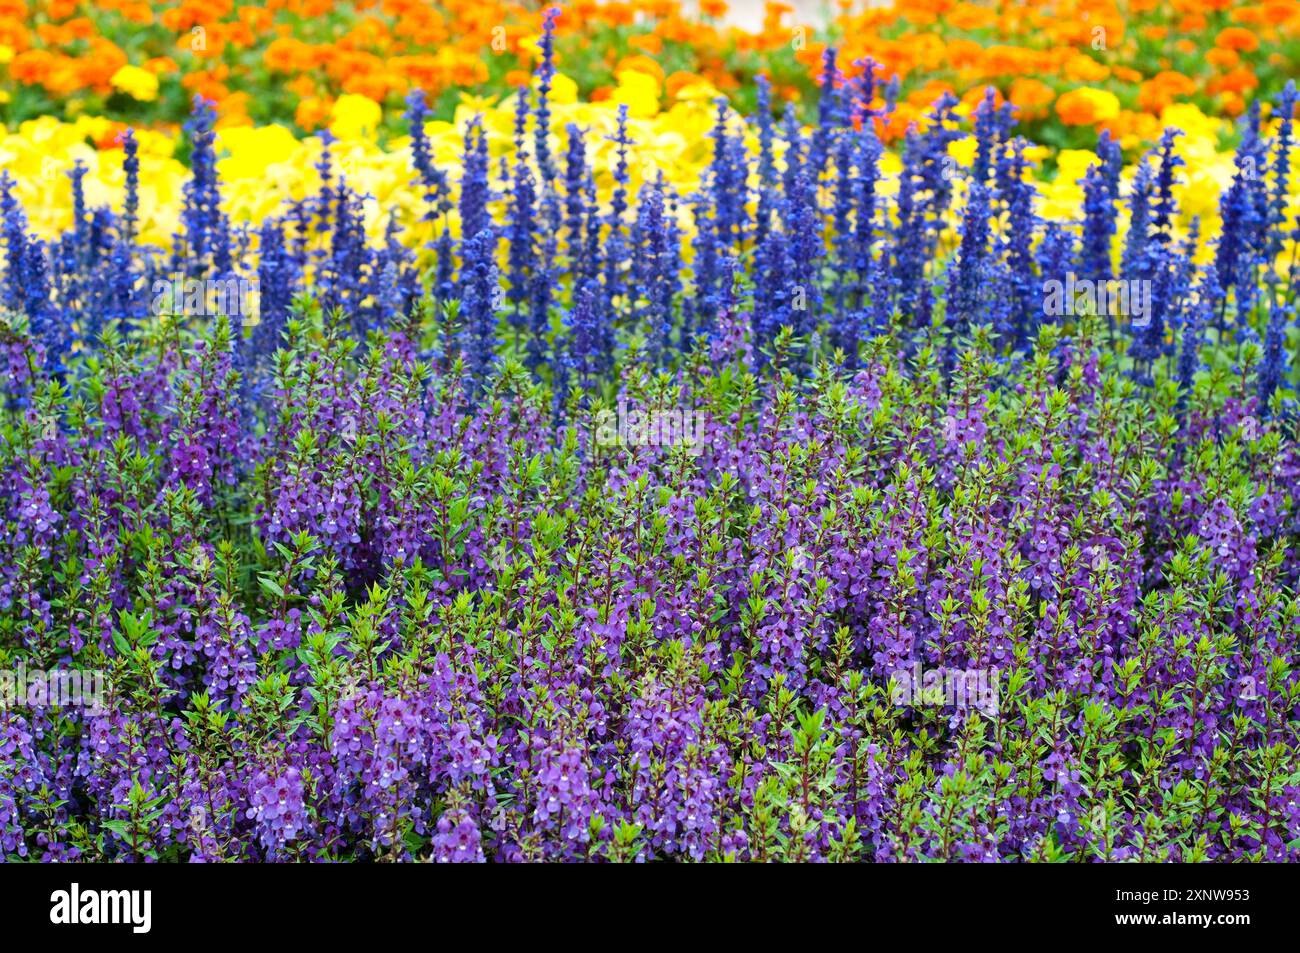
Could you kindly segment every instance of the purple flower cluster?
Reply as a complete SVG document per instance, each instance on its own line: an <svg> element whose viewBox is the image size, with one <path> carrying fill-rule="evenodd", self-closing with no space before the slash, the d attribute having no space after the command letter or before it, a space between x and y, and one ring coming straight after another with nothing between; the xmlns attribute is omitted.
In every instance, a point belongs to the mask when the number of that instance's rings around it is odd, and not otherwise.
<svg viewBox="0 0 1300 953"><path fill-rule="evenodd" d="M6 713L0 784L6 856L160 859L804 859L1294 858L1300 822L1295 806L1299 445L1287 420L1264 420L1238 374L1188 395L1185 424L1173 423L1108 359L1104 325L1088 318L1069 335L1045 326L1027 361L1000 364L987 337L960 351L947 382L935 366L877 341L857 371L824 371L805 383L756 357L747 317L723 315L711 359L665 377L650 366L621 365L618 396L629 406L689 406L707 415L700 445L603 446L580 413L555 428L550 396L517 367L475 397L455 373L439 374L394 330L360 358L343 326L289 339L267 407L239 414L235 438L210 443L213 463L234 481L176 479L172 434L188 414L206 363L125 344L103 366L132 381L129 412L91 372L61 385L39 368L8 428L10 460L29 462L7 489L3 630L9 657L108 672L108 710ZM983 672L991 698L896 693L909 673ZM30 421L55 391L77 423L49 438ZM345 533L329 500L348 499Z"/></svg>
<svg viewBox="0 0 1300 953"><path fill-rule="evenodd" d="M307 822L304 805L304 787L300 771L295 767L289 767L280 774L274 774L265 769L259 770L249 786L247 816L253 823L256 834L270 856L274 856L303 832Z"/></svg>

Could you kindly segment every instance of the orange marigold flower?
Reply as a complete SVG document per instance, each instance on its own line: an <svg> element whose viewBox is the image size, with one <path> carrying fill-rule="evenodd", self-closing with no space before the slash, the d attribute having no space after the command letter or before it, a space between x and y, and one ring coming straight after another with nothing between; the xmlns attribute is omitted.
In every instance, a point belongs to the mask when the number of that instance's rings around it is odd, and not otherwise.
<svg viewBox="0 0 1300 953"><path fill-rule="evenodd" d="M663 42L688 44L701 50L722 44L714 27L695 21L673 16L660 21L655 28L655 36Z"/></svg>
<svg viewBox="0 0 1300 953"><path fill-rule="evenodd" d="M15 52L24 50L29 47L29 32L23 24L17 20L7 20L0 17L0 44L8 47Z"/></svg>
<svg viewBox="0 0 1300 953"><path fill-rule="evenodd" d="M990 27L996 23L997 15L993 10L970 3L964 2L958 4L944 15L944 23L960 30L978 30Z"/></svg>
<svg viewBox="0 0 1300 953"><path fill-rule="evenodd" d="M118 9L119 14L127 21L138 24L151 24L154 20L154 13L149 3L142 0L139 2L124 2L119 4Z"/></svg>
<svg viewBox="0 0 1300 953"><path fill-rule="evenodd" d="M35 49L22 52L15 56L8 66L10 75L16 82L28 85L40 85L54 68L55 58L49 51L41 49Z"/></svg>
<svg viewBox="0 0 1300 953"><path fill-rule="evenodd" d="M1230 70L1239 64L1240 56L1236 51L1218 47L1214 47L1204 53L1206 60L1212 65L1224 70Z"/></svg>
<svg viewBox="0 0 1300 953"><path fill-rule="evenodd" d="M328 98L306 97L299 102L295 112L295 123L305 131L313 131L319 128L329 119L332 108L332 103Z"/></svg>
<svg viewBox="0 0 1300 953"><path fill-rule="evenodd" d="M975 40L957 38L950 41L947 45L948 61L954 69L960 70L978 66L985 62L985 49Z"/></svg>
<svg viewBox="0 0 1300 953"><path fill-rule="evenodd" d="M395 92L400 91L400 77L390 77L382 73L358 73L347 76L342 83L343 92L361 95L382 103L391 91Z"/></svg>
<svg viewBox="0 0 1300 953"><path fill-rule="evenodd" d="M211 69L196 71L182 76L181 81L183 87L191 94L198 94L216 102L221 102L230 94L223 81L228 75L229 71L225 64L220 64Z"/></svg>
<svg viewBox="0 0 1300 953"><path fill-rule="evenodd" d="M304 74L297 77L285 84L286 89L293 93L301 99L316 94L316 81L311 75Z"/></svg>
<svg viewBox="0 0 1300 953"><path fill-rule="evenodd" d="M677 0L638 0L633 4L649 16L658 19L662 19L673 15L677 6Z"/></svg>
<svg viewBox="0 0 1300 953"><path fill-rule="evenodd" d="M1240 27L1228 27L1219 32L1214 43L1220 48L1240 52L1252 52L1258 49L1259 43L1258 38L1253 31Z"/></svg>
<svg viewBox="0 0 1300 953"><path fill-rule="evenodd" d="M1234 9L1230 15L1235 22L1243 24L1262 25L1267 22L1264 5L1243 5Z"/></svg>
<svg viewBox="0 0 1300 953"><path fill-rule="evenodd" d="M236 92L231 94L219 103L219 115L215 127L220 128L235 126L251 125L252 121L247 113L247 105L249 98L249 94L245 92Z"/></svg>
<svg viewBox="0 0 1300 953"><path fill-rule="evenodd" d="M968 109L972 112L982 103L985 98L988 87L978 86L968 90L959 97L960 105ZM1000 89L993 89L995 107L1000 107L1006 100Z"/></svg>
<svg viewBox="0 0 1300 953"><path fill-rule="evenodd" d="M924 114L925 107L919 107L910 103L899 103L892 117L887 121L882 118L876 123L877 133L883 142L888 143L897 141L903 138L909 125L920 122Z"/></svg>
<svg viewBox="0 0 1300 953"><path fill-rule="evenodd" d="M1055 108L1058 115L1066 125L1092 125L1113 119L1119 115L1119 102L1117 97L1110 91L1088 87L1083 87L1065 92L1057 99Z"/></svg>
<svg viewBox="0 0 1300 953"><path fill-rule="evenodd" d="M1220 96L1219 100L1222 111L1231 116L1240 116L1245 110L1245 101L1240 95L1234 92L1225 92Z"/></svg>
<svg viewBox="0 0 1300 953"><path fill-rule="evenodd" d="M312 58L310 50L305 43L293 38L281 37L272 41L263 53L263 63L272 71L289 73L300 71L311 66Z"/></svg>
<svg viewBox="0 0 1300 953"><path fill-rule="evenodd" d="M664 85L667 96L670 100L675 100L679 91L689 86L709 82L706 78L698 74L687 71L676 71L665 78Z"/></svg>
<svg viewBox="0 0 1300 953"><path fill-rule="evenodd" d="M630 26L635 20L636 12L630 3L616 2L607 4L601 8L603 18L613 26Z"/></svg>
<svg viewBox="0 0 1300 953"><path fill-rule="evenodd" d="M1169 70L1164 70L1142 85L1138 94L1138 105L1146 112L1158 115L1164 108L1180 98L1190 96L1197 91L1197 84L1184 74Z"/></svg>
<svg viewBox="0 0 1300 953"><path fill-rule="evenodd" d="M100 92L107 93L110 89L110 79L120 68L128 63L128 58L123 50L110 41L99 37L91 38L89 52L77 60L82 85L93 88Z"/></svg>
<svg viewBox="0 0 1300 953"><path fill-rule="evenodd" d="M1210 80L1206 87L1207 91L1213 95L1222 92L1244 93L1257 87L1258 81L1253 71L1245 67L1239 67L1221 76Z"/></svg>
<svg viewBox="0 0 1300 953"><path fill-rule="evenodd" d="M240 6L238 10L238 16L241 22L254 31L263 32L269 29L273 20L273 14L264 7L248 6Z"/></svg>
<svg viewBox="0 0 1300 953"><path fill-rule="evenodd" d="M628 40L628 45L633 48L652 55L656 55L662 52L663 45L663 41L661 37L655 34L647 34L643 35L632 36Z"/></svg>
<svg viewBox="0 0 1300 953"><path fill-rule="evenodd" d="M1009 92L1009 99L1017 108L1017 115L1024 120L1030 120L1042 118L1047 115L1049 106L1055 98L1054 90L1040 80L1028 77L1020 77L1012 82Z"/></svg>
<svg viewBox="0 0 1300 953"><path fill-rule="evenodd" d="M616 73L623 70L633 70L655 76L662 86L665 76L663 69L656 61L648 57L639 55L624 56L618 63L615 69Z"/></svg>
<svg viewBox="0 0 1300 953"><path fill-rule="evenodd" d="M1300 11L1300 7L1292 0L1272 0L1264 4L1264 17L1267 22L1273 25L1280 25L1295 19Z"/></svg>
<svg viewBox="0 0 1300 953"><path fill-rule="evenodd" d="M161 14L161 23L170 29L177 31L187 31L196 26L203 26L206 30L216 25L230 12L231 4L222 0L185 0L179 6L165 11Z"/></svg>
<svg viewBox="0 0 1300 953"><path fill-rule="evenodd" d="M69 95L84 88L88 83L83 77L79 67L78 61L73 58L64 56L57 56L54 62L54 67L49 75L43 83L44 87L52 93L59 95Z"/></svg>
<svg viewBox="0 0 1300 953"><path fill-rule="evenodd" d="M222 30L222 40L238 49L244 49L251 48L256 42L253 29L245 22L224 24Z"/></svg>
<svg viewBox="0 0 1300 953"><path fill-rule="evenodd" d="M936 79L932 79L927 81L920 87L912 91L907 97L907 102L916 107L922 113L944 93L954 93L953 88L951 84Z"/></svg>
<svg viewBox="0 0 1300 953"><path fill-rule="evenodd" d="M1064 73L1066 77L1077 82L1094 83L1103 81L1109 78L1111 72L1109 67L1081 53L1075 53L1069 57L1065 64Z"/></svg>

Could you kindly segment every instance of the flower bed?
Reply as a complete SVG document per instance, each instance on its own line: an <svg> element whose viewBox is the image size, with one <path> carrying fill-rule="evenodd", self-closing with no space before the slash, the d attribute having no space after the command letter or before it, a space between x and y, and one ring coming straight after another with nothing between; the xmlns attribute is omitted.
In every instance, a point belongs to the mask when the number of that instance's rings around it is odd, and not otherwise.
<svg viewBox="0 0 1300 953"><path fill-rule="evenodd" d="M971 111L942 95L891 153L884 139L905 115L872 71L844 77L829 55L810 127L758 81L749 118L703 87L684 87L666 112L633 75L593 105L558 75L549 25L530 94L464 104L452 121L434 120L427 96L409 94L401 132L381 132L374 102L340 99L329 134L304 142L268 129L220 129L211 103L197 99L181 139L48 119L6 136L0 195L0 401L0 855L8 860L1300 860L1297 639L1300 634L1294 87L1248 110L1231 136L1197 108L1171 106L1162 116L1183 121L1126 164L1107 131L1086 159L1024 140L994 92ZM27 177L66 175L66 192L53 197ZM81 140L112 131L116 147L95 150Z"/></svg>

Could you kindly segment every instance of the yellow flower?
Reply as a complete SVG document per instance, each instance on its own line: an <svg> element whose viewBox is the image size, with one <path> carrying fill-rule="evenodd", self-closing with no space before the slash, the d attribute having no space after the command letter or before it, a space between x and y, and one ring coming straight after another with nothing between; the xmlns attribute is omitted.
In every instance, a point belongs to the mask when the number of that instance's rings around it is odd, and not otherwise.
<svg viewBox="0 0 1300 953"><path fill-rule="evenodd" d="M111 138L115 130L122 128L110 120L103 117L81 115L76 118L72 124L75 131L83 140L88 139L96 142Z"/></svg>
<svg viewBox="0 0 1300 953"><path fill-rule="evenodd" d="M1161 126L1178 128L1183 131L1185 139L1205 139L1217 144L1220 130L1229 125L1220 119L1208 117L1193 103L1181 103L1168 106L1161 112Z"/></svg>
<svg viewBox="0 0 1300 953"><path fill-rule="evenodd" d="M611 101L617 104L627 104L631 118L649 118L655 116L659 110L660 93L658 80L654 76L635 70L628 69L617 73L618 86L611 95Z"/></svg>
<svg viewBox="0 0 1300 953"><path fill-rule="evenodd" d="M223 128L218 134L218 148L225 156L218 162L218 171L224 181L242 179L260 179L271 165L289 160L299 147L299 143L287 129L278 125L269 125L264 127L240 126Z"/></svg>
<svg viewBox="0 0 1300 953"><path fill-rule="evenodd" d="M971 167L974 161L978 146L977 140L972 136L967 136L949 143L947 153L957 164L965 168Z"/></svg>
<svg viewBox="0 0 1300 953"><path fill-rule="evenodd" d="M1053 154L1053 150L1046 146L1038 144L1030 144L1026 146L1024 152L1025 159L1032 164L1042 164L1047 158Z"/></svg>
<svg viewBox="0 0 1300 953"><path fill-rule="evenodd" d="M175 141L166 134L153 131L140 129L135 131L140 155L145 156L155 156L165 159L171 158L175 150Z"/></svg>
<svg viewBox="0 0 1300 953"><path fill-rule="evenodd" d="M115 72L111 78L110 82L113 88L125 93L138 101L147 102L155 100L158 96L159 86L157 77L152 73L139 67L128 65L124 65Z"/></svg>
<svg viewBox="0 0 1300 953"><path fill-rule="evenodd" d="M1088 169L1098 161L1096 153L1090 150L1062 149L1056 154L1057 168L1057 179L1062 182L1076 184L1083 179Z"/></svg>
<svg viewBox="0 0 1300 953"><path fill-rule="evenodd" d="M380 105L370 98L356 94L344 94L336 101L331 113L330 132L339 139L372 138L380 124L382 113Z"/></svg>
<svg viewBox="0 0 1300 953"><path fill-rule="evenodd" d="M549 96L549 102L553 105L568 105L576 103L578 99L578 87L576 82L565 74L557 72L553 77L551 90Z"/></svg>
<svg viewBox="0 0 1300 953"><path fill-rule="evenodd" d="M1037 210L1046 218L1059 221L1070 221L1076 216L1084 195L1081 183L1089 167L1098 160L1094 151L1063 149L1057 153L1057 172L1053 181L1038 183L1041 199Z"/></svg>

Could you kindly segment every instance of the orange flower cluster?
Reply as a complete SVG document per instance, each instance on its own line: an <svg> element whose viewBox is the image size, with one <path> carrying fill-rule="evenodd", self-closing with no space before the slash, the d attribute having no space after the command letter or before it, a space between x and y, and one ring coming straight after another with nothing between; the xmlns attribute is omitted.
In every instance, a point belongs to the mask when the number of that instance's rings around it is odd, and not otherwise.
<svg viewBox="0 0 1300 953"><path fill-rule="evenodd" d="M412 87L423 88L436 99L443 91L496 89L524 82L535 58L543 4L513 0L269 0L255 5L226 0L97 0L93 6L73 0L0 0L0 80L6 72L18 89L38 91L45 97L24 99L17 118L49 113L60 102L71 114L84 107L112 113L101 101L122 90L111 81L124 65L145 70L162 80L156 104L144 111L157 121L179 122L196 92L217 101L225 124L269 119L294 120L306 130L321 124L339 95L356 94L393 105ZM585 94L600 97L629 58L672 64L664 92L704 78L722 90L736 89L761 66L756 53L790 48L792 30L784 24L789 7L770 5L767 30L755 34L717 23L727 10L725 0L706 0L689 16L680 0L579 1L565 4L559 28L562 60ZM812 84L790 50L783 88ZM602 38L599 49L586 47L596 34Z"/></svg>
<svg viewBox="0 0 1300 953"><path fill-rule="evenodd" d="M1106 126L1124 134L1176 102L1192 100L1211 114L1238 115L1262 84L1274 91L1300 68L1300 0L1275 0L1243 6L1224 0L1014 0L988 5L961 0L899 0L893 7L870 3L858 12L851 0L836 21L842 62L851 64L871 56L887 74L899 76L904 93L891 134L900 136L909 122L920 118L940 91L948 90L973 105L990 84L1018 107L1022 120L1068 126ZM825 44L816 43L799 55L814 70Z"/></svg>
<svg viewBox="0 0 1300 953"><path fill-rule="evenodd" d="M91 19L76 15L79 4L66 0L54 0L47 5L46 18L35 19L25 0L0 0L0 51L8 62L8 74L15 83L41 86L55 96L68 96L86 88L106 93L112 75L127 62L127 56L116 44L102 36ZM76 56L62 51L75 47L80 51Z"/></svg>
<svg viewBox="0 0 1300 953"><path fill-rule="evenodd" d="M655 75L667 103L677 90L703 81L751 106L755 73L768 72L779 95L791 98L813 94L825 48L836 45L841 66L852 74L868 56L901 82L901 99L885 135L896 138L946 90L972 108L989 84L1018 107L1022 120L1044 140L1060 145L1104 127L1132 136L1172 104L1190 101L1210 115L1237 115L1255 95L1274 92L1300 68L1300 0L1271 0L1242 4L1226 0L893 0L837 0L839 12L827 30L800 26L789 3L767 1L761 25L750 31L727 24L727 0L576 0L565 4L559 23L560 66L589 100L609 98L626 68ZM413 86L437 97L457 91L499 92L528 81L545 3L528 0L272 0L256 4L217 0L0 0L0 82L0 116L7 121L52 113L94 111L140 122L179 123L196 92L218 102L224 124L281 121L311 130L325 123L340 95L361 95L393 108Z"/></svg>

